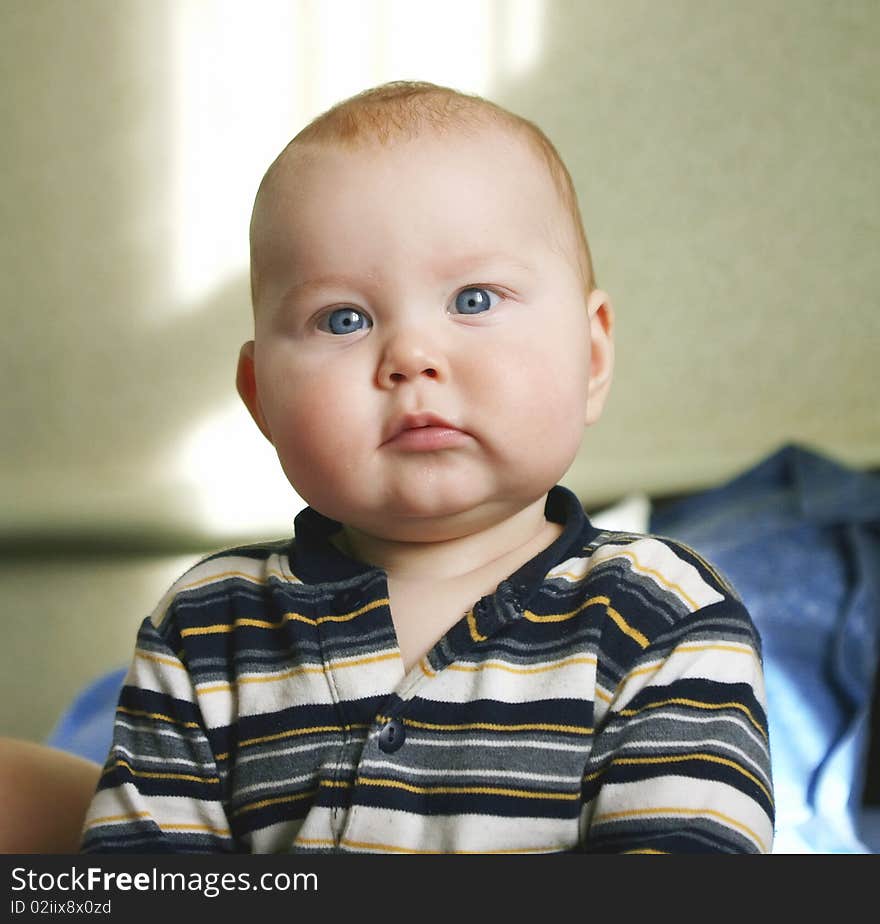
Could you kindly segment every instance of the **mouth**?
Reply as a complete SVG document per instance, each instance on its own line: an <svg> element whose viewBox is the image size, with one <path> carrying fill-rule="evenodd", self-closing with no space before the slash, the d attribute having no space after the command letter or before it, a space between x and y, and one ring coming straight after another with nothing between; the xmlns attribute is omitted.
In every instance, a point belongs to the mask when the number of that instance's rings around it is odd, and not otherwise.
<svg viewBox="0 0 880 924"><path fill-rule="evenodd" d="M460 444L470 437L467 433L444 419L430 412L415 414L409 414L395 420L381 446L405 451L422 452L451 448Z"/></svg>

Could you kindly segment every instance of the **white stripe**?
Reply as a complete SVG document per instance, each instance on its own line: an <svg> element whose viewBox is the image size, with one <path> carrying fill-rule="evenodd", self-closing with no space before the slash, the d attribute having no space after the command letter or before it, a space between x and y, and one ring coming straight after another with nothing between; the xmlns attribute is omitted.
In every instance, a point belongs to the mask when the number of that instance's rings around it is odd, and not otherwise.
<svg viewBox="0 0 880 924"><path fill-rule="evenodd" d="M420 736L407 739L407 747L427 746L453 748L457 749L471 746L504 748L514 747L518 749L528 748L543 751L551 750L588 753L593 739L588 736L584 736L584 744L567 744L538 739L503 738L496 739L486 738L448 738L439 737L433 738Z"/></svg>
<svg viewBox="0 0 880 924"><path fill-rule="evenodd" d="M215 801L206 801L169 796L157 796L143 797L131 783L125 783L116 787L97 791L88 811L84 827L89 827L95 819L144 812L150 813L143 819L119 819L101 823L109 825L123 825L137 822L143 824L153 821L162 828L171 831L185 825L205 826L228 831L229 825L221 804Z"/></svg>
<svg viewBox="0 0 880 924"><path fill-rule="evenodd" d="M250 845L251 854L263 854L276 853L290 849L298 833L303 825L304 819L295 819L270 825L244 835L242 840ZM311 818L311 814L307 817Z"/></svg>
<svg viewBox="0 0 880 924"><path fill-rule="evenodd" d="M389 691L397 689L405 678L403 662L396 646L365 655L352 657L348 661L356 661L362 658L372 658L384 655L394 655L383 660L347 667L344 659L330 663L335 697L342 701L353 701L374 696L387 697Z"/></svg>
<svg viewBox="0 0 880 924"><path fill-rule="evenodd" d="M596 550L590 558L590 570L617 557L634 572L650 580L663 590L675 594L689 612L723 600L723 596L703 580L696 568L683 560L665 543L647 536L627 545L606 544Z"/></svg>
<svg viewBox="0 0 880 924"><path fill-rule="evenodd" d="M171 655L156 653L138 646L124 683L130 685L188 702L193 701L193 690L191 677L181 663ZM153 658L159 658L176 663L177 666L158 662Z"/></svg>
<svg viewBox="0 0 880 924"><path fill-rule="evenodd" d="M140 764L153 763L164 765L172 764L205 770L211 773L216 773L216 766L213 761L207 763L194 761L182 758L177 758L162 756L150 756L142 754L137 754L118 744L114 744L112 748L113 753L120 752L130 759Z"/></svg>
<svg viewBox="0 0 880 924"><path fill-rule="evenodd" d="M363 852L387 853L390 846L411 850L447 853L459 851L486 853L499 851L544 853L572 849L577 843L577 819L511 818L482 814L438 815L423 816L403 811L359 805L351 814L342 838L341 849Z"/></svg>
<svg viewBox="0 0 880 924"><path fill-rule="evenodd" d="M288 756L303 752L315 752L315 743L301 745L280 749L275 749L268 751L256 751L249 753L240 754L236 760L236 765L241 765L253 761ZM335 735L333 739L327 742L332 747L338 747L341 736L341 732Z"/></svg>
<svg viewBox="0 0 880 924"><path fill-rule="evenodd" d="M431 702L460 704L486 699L513 704L529 703L552 698L582 700L591 698L595 684L596 672L595 656L586 653L582 655L571 655L526 666L497 659L487 662L490 666L474 671L458 671L447 667L418 690L420 697ZM511 671L529 671L534 667L544 668L560 665L533 673L514 673ZM504 671L504 666L512 669Z"/></svg>
<svg viewBox="0 0 880 924"><path fill-rule="evenodd" d="M769 788L770 782L764 769L747 754L739 748L721 740L713 739L705 739L698 741L674 741L662 739L662 748L683 748L691 750L713 746L736 755L756 773ZM656 752L661 743L655 740L644 740L640 741L626 741L620 749L620 752L643 749L662 761L662 759Z"/></svg>
<svg viewBox="0 0 880 924"><path fill-rule="evenodd" d="M734 787L715 781L670 775L651 780L650 787L642 781L630 783L605 783L595 799L584 807L582 818L583 824L601 827L603 823L612 824L630 821L644 829L647 818L680 818L684 829L694 813L726 827L753 842L761 851L769 853L772 847L773 827L770 819L757 802ZM616 818L612 816L619 812L636 814L631 817ZM666 809L681 809L680 813Z"/></svg>
<svg viewBox="0 0 880 924"><path fill-rule="evenodd" d="M234 571L240 579L249 580L258 585L262 585L272 576L292 584L303 583L290 572L286 556L273 553L264 560L244 556L224 555L214 559L197 563L174 582L158 603L150 617L153 626L158 629L163 622L169 608L177 595L184 591L205 588L216 582L228 579L223 575Z"/></svg>
<svg viewBox="0 0 880 924"><path fill-rule="evenodd" d="M684 723L705 724L723 721L735 724L762 749L767 750L767 743L759 734L748 720L739 716L726 715L717 713L698 716L677 714L661 710L647 715L631 717L628 721L628 729L644 722L653 722L659 718L669 719L675 723Z"/></svg>
<svg viewBox="0 0 880 924"><path fill-rule="evenodd" d="M633 672L626 678L614 697L613 707L615 711L621 710L640 692L650 686L655 688L659 697L665 695L663 689L683 679L706 679L718 684L734 684L743 683L751 686L758 702L765 708L765 694L762 673L754 650L750 647L714 639L705 643L688 642L675 649L665 658L640 664L637 673Z"/></svg>
<svg viewBox="0 0 880 924"><path fill-rule="evenodd" d="M590 565L590 559L586 557L572 557L555 566L547 575L547 579L562 579L572 583L576 583L583 579L588 573Z"/></svg>
<svg viewBox="0 0 880 924"><path fill-rule="evenodd" d="M235 789L234 796L236 800L240 797L253 793L272 789L276 790L280 790L280 793L288 793L288 787L293 787L297 784L311 782L316 784L319 777L320 767L316 767L313 772L293 777L286 777L265 782L257 783L244 787L238 787Z"/></svg>
<svg viewBox="0 0 880 924"><path fill-rule="evenodd" d="M455 767L431 768L402 767L397 763L386 761L362 760L360 767L387 770L403 778L413 776L426 777L445 777L485 779L510 779L534 782L547 782L565 784L575 784L580 787L581 775L564 775L544 774L502 770L482 769L467 770Z"/></svg>
<svg viewBox="0 0 880 924"><path fill-rule="evenodd" d="M155 735L163 737L167 737L190 744L195 738L201 742L205 741L203 733L197 729L181 729L179 732L171 729L157 727L149 729L150 735ZM126 728L136 734L140 733L144 730L141 726L137 725L135 720L124 719L118 716L115 720L116 724Z"/></svg>

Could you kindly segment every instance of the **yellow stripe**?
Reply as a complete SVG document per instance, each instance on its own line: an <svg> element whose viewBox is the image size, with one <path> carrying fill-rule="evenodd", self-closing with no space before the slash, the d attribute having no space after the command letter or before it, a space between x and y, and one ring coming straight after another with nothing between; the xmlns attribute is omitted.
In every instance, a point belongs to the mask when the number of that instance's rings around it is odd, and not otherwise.
<svg viewBox="0 0 880 924"><path fill-rule="evenodd" d="M164 721L187 728L200 728L197 722L184 722L164 714L148 712L143 710L136 710L121 706L117 706L117 712L136 717L144 717Z"/></svg>
<svg viewBox="0 0 880 924"><path fill-rule="evenodd" d="M306 791L301 792L290 795L280 796L262 800L242 806L232 812L233 817L238 815L261 808L293 801L297 801L312 797L317 793L317 789L311 789ZM347 788L352 785L350 781L321 780L318 787L333 788Z"/></svg>
<svg viewBox="0 0 880 924"><path fill-rule="evenodd" d="M552 671L566 667L573 664L597 664L596 658L592 656L582 657L576 656L548 665L530 668L515 668L503 663L489 661L470 666L452 664L448 666L446 670L461 672L473 673L493 669L519 675L528 675Z"/></svg>
<svg viewBox="0 0 880 924"><path fill-rule="evenodd" d="M210 575L193 582L180 586L178 591L185 591L218 581L231 577L239 577L247 580L253 583L261 585L265 584L265 580L260 577L240 571L235 570L231 570L212 575ZM287 577L278 570L267 571L267 576L272 577L276 577L287 582Z"/></svg>
<svg viewBox="0 0 880 924"><path fill-rule="evenodd" d="M636 641L643 649L648 647L649 641L642 633L628 625L618 611L611 607L609 598L605 596L596 596L589 599L576 609L572 611L558 614L540 615L528 610L523 613L527 620L537 623L550 623L566 621L574 617L591 605L605 605L607 615L611 618L624 634Z"/></svg>
<svg viewBox="0 0 880 924"><path fill-rule="evenodd" d="M593 825L604 822L617 820L623 818L650 815L656 816L669 814L676 815L701 816L709 816L717 818L728 824L745 832L766 853L767 847L760 837L750 827L727 815L710 809L688 809L676 807L657 807L648 809L636 809L600 814L593 819Z"/></svg>
<svg viewBox="0 0 880 924"><path fill-rule="evenodd" d="M246 618L237 619L231 624L217 624L200 627L191 627L181 630L181 637L195 636L230 633L243 626L268 629L279 629L286 623L290 621L299 621L310 625L317 626L326 622L343 622L352 620L365 613L382 606L387 606L390 602L388 598L381 598L347 614L322 616L315 619L301 614L292 612L287 613L279 622Z"/></svg>
<svg viewBox="0 0 880 924"><path fill-rule="evenodd" d="M667 705L682 705L709 710L735 709L744 713L755 728L767 740L767 734L745 705L737 702L731 702L712 704L685 698L676 697L660 701L649 703L639 709L623 709L618 713L622 716L633 716L649 709L660 708Z"/></svg>
<svg viewBox="0 0 880 924"><path fill-rule="evenodd" d="M185 667L180 661L169 658L162 657L139 650L136 650L135 655L139 658L167 666L169 666L186 671Z"/></svg>
<svg viewBox="0 0 880 924"><path fill-rule="evenodd" d="M668 581L659 571L649 568L641 563L631 551L624 549L616 550L613 557L620 555L630 559L638 572L649 575L656 579L659 583L681 596L691 607L693 611L700 607L683 589L680 585ZM602 562L603 564L612 559L610 557Z"/></svg>
<svg viewBox="0 0 880 924"><path fill-rule="evenodd" d="M637 849L622 851L622 854L647 854L668 855L668 852L655 849L641 848L642 849Z"/></svg>
<svg viewBox="0 0 880 924"><path fill-rule="evenodd" d="M239 743L239 747L245 747L270 741L280 740L286 738L324 732L340 732L355 729L367 728L367 724L354 724L343 726L318 726L303 728L291 729L268 735L243 740Z"/></svg>
<svg viewBox="0 0 880 924"><path fill-rule="evenodd" d="M565 613L540 615L529 610L525 610L523 615L528 621L536 623L553 623L566 621L571 619L588 607L600 603L607 603L608 597L593 597L574 610Z"/></svg>
<svg viewBox="0 0 880 924"><path fill-rule="evenodd" d="M297 837L294 844L305 846L316 847L337 847L337 842L332 839L304 838Z"/></svg>
<svg viewBox="0 0 880 924"><path fill-rule="evenodd" d="M355 849L378 850L390 853L396 853L416 855L443 854L477 855L484 854L526 854L559 852L560 846L549 847L523 848L519 849L513 848L494 850L435 850L408 848L403 846L372 842L355 841L347 839L341 839L341 845ZM298 840L297 843L309 844L313 843L321 845L334 842Z"/></svg>
<svg viewBox="0 0 880 924"><path fill-rule="evenodd" d="M245 805L238 808L232 811L231 815L235 817L248 812L273 805L297 801L315 796L317 789L313 789L307 791L285 796L267 799Z"/></svg>
<svg viewBox="0 0 880 924"><path fill-rule="evenodd" d="M209 832L222 836L228 837L232 835L228 828L216 828L208 825L191 823L185 823L163 822L161 827L165 830L187 830Z"/></svg>
<svg viewBox="0 0 880 924"><path fill-rule="evenodd" d="M247 684L279 682L301 674L323 674L326 670L322 667L308 667L304 666L279 674L267 676L245 677L239 678L233 683L216 684L206 687L197 686L198 694L206 694L220 692L228 692L239 686ZM343 660L329 662L330 668L337 670L390 660L395 660L399 658L398 650L385 654L353 659L347 661Z"/></svg>
<svg viewBox="0 0 880 924"><path fill-rule="evenodd" d="M219 777L201 777L196 775L165 772L151 772L134 770L130 764L126 761L118 758L113 765L109 766L103 771L103 775L105 775L117 767L124 767L134 776L150 779L170 779L197 782L209 784L214 784L219 783Z"/></svg>
<svg viewBox="0 0 880 924"><path fill-rule="evenodd" d="M585 565L584 569L582 573L578 573L566 570L567 571L551 572L547 574L547 579L566 578L574 582L582 581L590 571L586 566L586 561L584 560Z"/></svg>
<svg viewBox="0 0 880 924"><path fill-rule="evenodd" d="M285 615L285 619L294 619L315 625L319 625L328 622L343 622L352 620L363 614L379 607L390 605L390 600L386 597L371 602L358 609L345 614L324 616L314 619L293 613Z"/></svg>
<svg viewBox="0 0 880 924"><path fill-rule="evenodd" d="M484 730L508 732L515 731L555 731L574 734L591 735L594 729L587 727L575 726L546 723L531 723L507 725L481 722L454 724L443 724L423 722L406 718L403 723L408 727L422 728L427 730L448 731L477 730ZM387 722L391 717L385 716L377 716L377 722Z"/></svg>
<svg viewBox="0 0 880 924"><path fill-rule="evenodd" d="M231 833L228 828L218 828L204 824L168 822L164 821L160 823L163 830L188 830L210 832L220 836L229 837ZM93 819L88 826L89 831L98 825L118 822L123 822L152 817L150 812L143 812L104 816Z"/></svg>
<svg viewBox="0 0 880 924"><path fill-rule="evenodd" d="M436 795L441 794L459 794L500 795L520 798L576 800L581 798L580 793L531 791L491 787L416 786L392 779L358 777L357 784L365 786L371 786L395 788L418 794Z"/></svg>
<svg viewBox="0 0 880 924"><path fill-rule="evenodd" d="M476 621L473 609L470 609L466 615L468 627L472 640L476 642L481 642L486 640L487 636L481 635L478 631L476 625Z"/></svg>
<svg viewBox="0 0 880 924"><path fill-rule="evenodd" d="M606 606L606 612L624 634L631 638L643 649L648 647L649 643L648 639L639 631L629 626L617 610L613 609L610 604Z"/></svg>
<svg viewBox="0 0 880 924"><path fill-rule="evenodd" d="M182 629L180 633L182 638L214 634L231 633L237 628L245 626L270 629L280 627L283 623L277 623L261 620L243 618L235 620L233 624L217 624L209 626L199 627L190 627Z"/></svg>
<svg viewBox="0 0 880 924"><path fill-rule="evenodd" d="M592 780L605 773L610 765L640 765L644 764L663 765L677 763L690 760L699 760L716 763L730 767L752 781L764 793L768 800L772 802L772 795L764 784L753 774L732 760L703 752L695 752L685 754L665 756L637 758L615 758L601 770L591 774L585 775L584 780Z"/></svg>

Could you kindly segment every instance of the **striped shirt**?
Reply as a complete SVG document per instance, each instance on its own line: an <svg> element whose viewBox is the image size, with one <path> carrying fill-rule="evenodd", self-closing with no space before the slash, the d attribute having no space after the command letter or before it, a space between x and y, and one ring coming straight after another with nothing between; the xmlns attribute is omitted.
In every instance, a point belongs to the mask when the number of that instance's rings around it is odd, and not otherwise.
<svg viewBox="0 0 880 924"><path fill-rule="evenodd" d="M118 705L112 746L84 826L82 852L368 852L372 853L771 852L774 814L760 641L752 620L727 581L693 550L670 539L598 530L590 524L576 495L557 485L547 497L546 516L565 527L556 541L479 601L405 675L392 622L386 572L346 557L329 540L341 526L308 508L296 516L295 539L234 549L205 558L178 581L143 625Z"/></svg>

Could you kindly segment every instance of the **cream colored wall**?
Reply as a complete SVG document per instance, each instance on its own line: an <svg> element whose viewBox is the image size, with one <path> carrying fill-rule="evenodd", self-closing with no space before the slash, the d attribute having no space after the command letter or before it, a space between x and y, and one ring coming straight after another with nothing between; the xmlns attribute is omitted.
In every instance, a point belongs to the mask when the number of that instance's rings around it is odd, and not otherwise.
<svg viewBox="0 0 880 924"><path fill-rule="evenodd" d="M26 536L31 554L5 557L0 732L41 737L84 679L127 658L134 630L182 560L204 547L285 530L300 503L280 478L270 449L236 403L232 374L239 344L249 336L245 214L264 166L307 120L343 95L390 78L428 79L484 94L538 122L556 143L576 179L600 284L611 292L617 308L617 374L605 419L590 432L567 481L590 507L639 490L659 495L697 489L728 478L786 442L799 441L860 467L880 465L880 428L874 395L880 332L876 290L880 7L871 0L615 0L498 0L482 3L231 3L226 0L13 0L0 5L0 228L2 278L0 536L7 551ZM69 559L80 544L94 556Z"/></svg>

